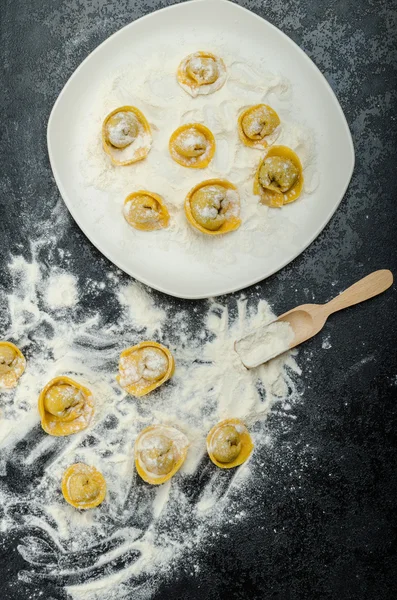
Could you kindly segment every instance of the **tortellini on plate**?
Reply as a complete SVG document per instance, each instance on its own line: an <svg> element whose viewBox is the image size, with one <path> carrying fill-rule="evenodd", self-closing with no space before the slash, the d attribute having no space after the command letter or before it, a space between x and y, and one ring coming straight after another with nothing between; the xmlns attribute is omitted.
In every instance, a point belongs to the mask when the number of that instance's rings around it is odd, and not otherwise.
<svg viewBox="0 0 397 600"><path fill-rule="evenodd" d="M263 203L271 207L279 207L292 202L300 196L303 186L303 169L299 158L295 152L286 146L272 146L261 161L255 176L253 189L254 193L260 196Z"/></svg>
<svg viewBox="0 0 397 600"><path fill-rule="evenodd" d="M128 195L124 202L123 213L126 220L133 228L143 231L153 231L168 227L169 221L169 212L161 196L152 192L145 190L139 190Z"/></svg>
<svg viewBox="0 0 397 600"><path fill-rule="evenodd" d="M216 146L215 139L211 131L206 127L199 123L189 123L181 126L172 134L169 143L169 150L172 158L178 163L183 166L191 168L205 168L209 164L213 157Z"/></svg>
<svg viewBox="0 0 397 600"><path fill-rule="evenodd" d="M220 89L225 83L227 74L225 64L221 58L209 52L200 51L189 55L182 60L178 68L177 75L178 82L183 89L193 97L204 94L210 94Z"/></svg>
<svg viewBox="0 0 397 600"><path fill-rule="evenodd" d="M238 228L241 224L240 215L240 201L238 192L236 187L227 180L217 179L212 179L202 182L197 185L190 191L185 200L185 213L188 220L191 225L203 233L210 235L217 235L230 232Z"/></svg>
<svg viewBox="0 0 397 600"><path fill-rule="evenodd" d="M255 148L262 149L273 143L278 136L280 131L280 120L276 112L270 106L263 104L257 104L246 109L239 115L238 122L238 130L241 141L246 145Z"/></svg>
<svg viewBox="0 0 397 600"><path fill-rule="evenodd" d="M106 116L102 126L102 142L104 151L108 154L113 164L121 166L129 165L145 158L149 152L151 148L152 139L150 125L141 111L137 108L133 106L123 106L114 110Z"/></svg>

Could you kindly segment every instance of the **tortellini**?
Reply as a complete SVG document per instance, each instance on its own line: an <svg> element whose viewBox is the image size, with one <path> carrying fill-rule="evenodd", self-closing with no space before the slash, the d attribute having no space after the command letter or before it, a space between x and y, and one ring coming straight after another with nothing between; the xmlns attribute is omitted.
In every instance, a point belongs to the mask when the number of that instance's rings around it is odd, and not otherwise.
<svg viewBox="0 0 397 600"><path fill-rule="evenodd" d="M187 437L177 429L173 427L162 425L154 425L148 427L141 432L136 440L134 448L136 469L141 478L148 483L155 485L159 485L170 479L180 468L185 460L189 443Z"/></svg>
<svg viewBox="0 0 397 600"><path fill-rule="evenodd" d="M189 55L183 59L178 68L177 75L178 82L183 89L193 97L204 94L209 94L215 92L223 86L226 80L226 68L222 59L211 53L200 51Z"/></svg>
<svg viewBox="0 0 397 600"><path fill-rule="evenodd" d="M238 419L228 419L219 423L212 428L207 437L207 451L212 462L219 467L226 469L238 466L245 462L249 457L253 449L253 445L251 437L246 427L242 421Z"/></svg>
<svg viewBox="0 0 397 600"><path fill-rule="evenodd" d="M83 463L75 463L68 468L65 472L62 481L62 492L64 497L67 502L76 508L85 510L96 507L103 502L106 494L106 482L103 476L95 467L89 466Z"/></svg>
<svg viewBox="0 0 397 600"><path fill-rule="evenodd" d="M105 119L102 126L102 141L104 150L109 156L113 164L123 166L132 164L145 158L151 149L152 138L149 124L142 112L134 106L123 106L112 111Z"/></svg>
<svg viewBox="0 0 397 600"><path fill-rule="evenodd" d="M241 113L238 119L238 125L239 137L244 144L251 147L262 149L275 141L279 133L280 120L276 112L269 106L264 104L260 104L249 107Z"/></svg>
<svg viewBox="0 0 397 600"><path fill-rule="evenodd" d="M175 368L174 358L168 348L158 343L151 341L145 341L135 346L128 348L121 353L119 364L119 372L117 379L120 385L130 394L134 396L139 397L147 394L163 384L173 375Z"/></svg>
<svg viewBox="0 0 397 600"><path fill-rule="evenodd" d="M205 168L209 164L213 157L216 145L214 136L208 128L198 123L191 123L179 127L172 135L169 142L169 150L172 158L178 163L183 166L193 168Z"/></svg>
<svg viewBox="0 0 397 600"><path fill-rule="evenodd" d="M0 388L9 389L14 388L17 384L19 379L25 371L26 361L24 356L17 346L10 342L5 342L0 342Z"/></svg>
<svg viewBox="0 0 397 600"><path fill-rule="evenodd" d="M74 381L68 377L62 376L55 378L48 383L42 391L39 397L38 404L42 428L49 434L55 436L65 436L73 434L86 428L89 424L94 412L94 405L92 393L89 389Z"/></svg>
<svg viewBox="0 0 397 600"><path fill-rule="evenodd" d="M238 192L236 187L228 181L219 179L211 179L203 182L194 187L189 193L185 200L185 213L188 220L191 225L203 233L211 235L223 234L237 229L241 225L240 214L240 201Z"/></svg>
<svg viewBox="0 0 397 600"><path fill-rule="evenodd" d="M292 202L300 196L303 185L303 172L301 163L296 153L289 148L284 146L273 146L268 151L266 155L260 163L255 177L253 190L255 194L260 195L262 202L271 207L279 207Z"/></svg>
<svg viewBox="0 0 397 600"><path fill-rule="evenodd" d="M162 198L157 194L144 190L140 190L129 195L125 200L123 210L124 216L129 225L139 230L146 231L151 231L166 228L169 223L169 212Z"/></svg>

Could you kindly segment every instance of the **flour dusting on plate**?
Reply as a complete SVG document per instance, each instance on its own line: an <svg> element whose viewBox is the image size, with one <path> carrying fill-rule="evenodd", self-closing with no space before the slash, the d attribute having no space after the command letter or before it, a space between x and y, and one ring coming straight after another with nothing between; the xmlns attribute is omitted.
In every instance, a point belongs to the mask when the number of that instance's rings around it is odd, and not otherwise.
<svg viewBox="0 0 397 600"><path fill-rule="evenodd" d="M213 94L193 99L180 88L176 80L176 67L181 56L164 56L159 53L146 57L144 70L140 64L128 64L104 80L98 92L97 101L85 118L86 132L80 166L85 185L108 193L107 202L95 207L96 215L113 213L112 219L122 219L122 206L127 195L140 189L145 189L162 195L171 217L169 227L143 236L123 225L123 236L131 252L138 251L143 242L149 248L153 245L165 252L175 249L215 272L222 271L223 266L234 264L237 254L265 258L284 247L293 245L295 227L288 215L288 207L283 209L282 229L269 208L261 204L258 196L253 194L254 175L264 152L244 146L239 139L237 125L239 112L249 105L270 102L281 118L281 125L277 133L277 144L288 146L297 152L304 168L305 186L300 203L317 188L313 132L290 115L294 98L289 83L280 75L267 72L242 62L222 49L221 54L227 65L227 80L224 86ZM189 226L183 208L185 197L192 188L202 181L214 178L227 179L237 187L241 200L241 227L234 232L211 239ZM146 159L129 167L114 167L103 150L101 140L101 123L106 113L125 104L135 104L144 114L152 126L153 142L151 151ZM211 130L216 140L216 151L211 163L204 169L190 169L177 164L170 156L168 148L169 138L176 128L188 123L201 123Z"/></svg>

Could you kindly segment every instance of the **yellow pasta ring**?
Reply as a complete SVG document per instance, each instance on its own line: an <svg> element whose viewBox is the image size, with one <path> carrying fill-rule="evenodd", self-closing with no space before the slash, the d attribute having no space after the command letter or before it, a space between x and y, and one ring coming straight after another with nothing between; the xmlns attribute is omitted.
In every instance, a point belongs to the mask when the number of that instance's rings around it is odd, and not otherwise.
<svg viewBox="0 0 397 600"><path fill-rule="evenodd" d="M38 404L38 408L41 420L41 425L44 431L50 435L59 437L74 434L87 428L91 420L94 413L94 403L92 394L90 390L66 376L58 376L47 383L39 395ZM76 412L63 419L52 414L46 411L45 406L45 398L48 391L55 385L62 385L62 384L71 386L77 389L82 393L84 400L84 412L80 413Z"/></svg>
<svg viewBox="0 0 397 600"><path fill-rule="evenodd" d="M262 149L268 147L270 141L274 135L277 128L280 124L280 119L277 113L269 105L261 104L257 105L251 106L241 112L238 118L238 131L240 139L245 145L250 147ZM245 133L243 127L242 122L246 114L262 106L266 108L268 111L275 124L274 130L269 134L265 136L262 139L254 140L248 137Z"/></svg>
<svg viewBox="0 0 397 600"><path fill-rule="evenodd" d="M230 418L222 421L216 424L210 431L207 436L206 443L207 441L207 450L210 458L213 463L220 468L225 469L233 468L241 465L248 459L251 454L254 447L251 437L244 423L240 419L234 418ZM211 446L212 440L214 435L218 429L226 425L238 425L242 429L241 433L239 430L241 445L241 450L238 456L230 463L222 463L217 460L214 455Z"/></svg>
<svg viewBox="0 0 397 600"><path fill-rule="evenodd" d="M272 146L260 162L254 179L253 190L254 194L260 196L262 203L274 208L279 208L296 200L301 194L304 182L302 165L298 156L293 150L285 146ZM277 156L291 160L291 161L299 171L299 175L297 180L289 191L285 193L263 188L259 181L259 175L260 169L264 160L272 156Z"/></svg>
<svg viewBox="0 0 397 600"><path fill-rule="evenodd" d="M175 361L169 349L159 343L152 341L144 341L136 345L128 348L121 352L119 366L119 374L115 377L122 388L130 394L136 397L140 397L145 395L164 384L168 380L171 378L175 370ZM161 379L145 386L143 388L135 383L130 384L126 386L122 385L122 371L123 369L121 363L123 358L136 351L145 348L149 348L153 347L161 350L166 356L168 361L167 371Z"/></svg>
<svg viewBox="0 0 397 600"><path fill-rule="evenodd" d="M126 220L128 224L136 229L143 231L152 231L168 227L170 216L167 208L162 197L155 193L145 190L139 190L128 195L124 202L124 209L123 213ZM134 198L143 195L148 196L154 199L159 205L161 209L161 217L158 222L156 226L152 226L149 224L144 224L135 222L127 216L125 208L128 203Z"/></svg>
<svg viewBox="0 0 397 600"><path fill-rule="evenodd" d="M189 93L193 96L200 94L200 88L205 88L211 85L213 86L213 93L223 86L226 80L226 67L224 61L219 57L210 52L202 51L198 51L187 56L182 60L178 67L177 74L177 79L182 88L187 88L191 91ZM189 76L186 69L187 61L193 57L202 58L212 58L216 63L219 71L217 80L211 84L200 84Z"/></svg>
<svg viewBox="0 0 397 600"><path fill-rule="evenodd" d="M180 434L184 435L175 428L161 425L152 425L141 431L136 440L134 445L135 465L137 471L140 477L147 483L154 485L158 485L162 484L173 477L179 469L180 469L186 458L188 447L188 442L186 439L186 445L180 450L180 454L171 471L164 475L159 475L151 474L141 465L140 456L139 444L141 440L147 433L160 429L168 429L166 430L174 429Z"/></svg>
<svg viewBox="0 0 397 600"><path fill-rule="evenodd" d="M201 169L207 167L214 155L216 147L215 139L211 131L205 126L199 123L190 123L181 126L174 131L171 136L169 142L169 152L174 161L175 161L182 166L190 168L199 168ZM208 153L204 153L204 157L196 157L197 161L192 161L192 158L185 157L178 153L174 146L175 141L178 136L185 131L193 128L203 134L209 144L209 149Z"/></svg>
<svg viewBox="0 0 397 600"><path fill-rule="evenodd" d="M110 158L113 164L119 166L126 166L144 159L149 153L151 146L151 128L144 114L137 108L133 106L126 105L115 109L106 116L102 125L102 141L103 149ZM136 117L143 130L150 138L150 143L146 146L137 149L133 156L125 160L118 160L116 152L120 153L123 151L114 147L107 142L106 125L110 118L120 112L132 112Z"/></svg>
<svg viewBox="0 0 397 600"><path fill-rule="evenodd" d="M236 186L224 179L209 179L198 184L193 188L191 189L186 197L184 205L185 213L188 221L194 228L207 235L221 235L235 230L239 228L241 224L241 218L234 216L232 216L226 220L218 230L214 231L206 229L196 221L192 213L190 202L193 195L196 191L203 187L211 185L219 185L227 189L238 192Z"/></svg>
<svg viewBox="0 0 397 600"><path fill-rule="evenodd" d="M0 388L9 389L14 388L17 384L19 379L25 371L26 365L26 360L23 354L17 346L11 342L5 341L0 341L0 353L2 348L12 350L15 354L17 358L17 364L13 365L13 369L6 373L0 373Z"/></svg>
<svg viewBox="0 0 397 600"><path fill-rule="evenodd" d="M102 474L94 467L81 463L75 463L66 470L63 476L61 487L63 496L68 503L74 507L83 510L93 508L102 503L106 495L106 482ZM98 487L98 495L92 499L84 501L77 501L73 499L70 493L69 484L72 477L79 474L83 474L94 480Z"/></svg>

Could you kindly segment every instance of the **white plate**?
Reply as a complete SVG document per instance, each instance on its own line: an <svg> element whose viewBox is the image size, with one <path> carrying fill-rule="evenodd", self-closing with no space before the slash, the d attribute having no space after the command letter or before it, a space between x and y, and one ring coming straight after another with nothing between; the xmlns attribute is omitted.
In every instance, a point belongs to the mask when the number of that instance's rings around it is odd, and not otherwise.
<svg viewBox="0 0 397 600"><path fill-rule="evenodd" d="M58 97L49 119L47 136L50 161L56 182L69 211L85 234L100 251L126 273L160 291L182 298L202 298L220 295L242 289L273 274L299 255L321 232L338 206L348 186L354 168L354 151L351 136L340 105L324 77L302 50L282 32L258 16L226 0L196 0L162 9L128 25L112 36L87 57L71 77ZM109 203L108 194L86 185L82 168L84 153L81 142L81 133L86 127L90 109L95 103L99 88L109 75L138 56L144 70L143 56L166 50L182 58L193 50L218 48L221 44L247 63L266 62L269 71L282 74L290 83L296 117L314 133L316 152L316 167L320 181L315 192L280 210L274 208L268 214L272 224L280 232L276 237L263 239L265 252L258 256L245 253L238 248L233 259L215 269L207 261L204 253L195 257L174 244L167 248L158 244L156 235L133 231L123 220L120 208L114 209L114 199ZM291 239L286 243L285 224L288 220L293 225ZM215 245L225 235L208 241ZM134 169L133 165L118 169ZM174 123L171 131L180 124Z"/></svg>

